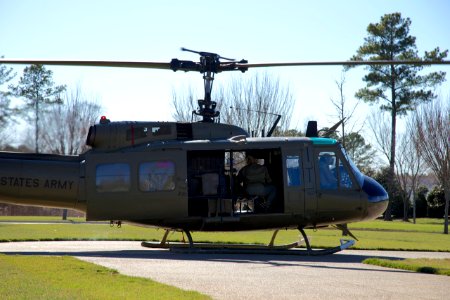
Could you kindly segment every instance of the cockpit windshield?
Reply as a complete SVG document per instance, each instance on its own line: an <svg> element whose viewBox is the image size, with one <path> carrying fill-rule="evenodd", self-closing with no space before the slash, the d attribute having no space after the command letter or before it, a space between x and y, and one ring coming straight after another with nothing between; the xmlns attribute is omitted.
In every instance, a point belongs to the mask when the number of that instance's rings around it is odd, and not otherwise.
<svg viewBox="0 0 450 300"><path fill-rule="evenodd" d="M364 178L364 176L354 163L350 158L343 147L341 145L341 150L345 158L348 162L355 177L361 188L363 186Z"/></svg>

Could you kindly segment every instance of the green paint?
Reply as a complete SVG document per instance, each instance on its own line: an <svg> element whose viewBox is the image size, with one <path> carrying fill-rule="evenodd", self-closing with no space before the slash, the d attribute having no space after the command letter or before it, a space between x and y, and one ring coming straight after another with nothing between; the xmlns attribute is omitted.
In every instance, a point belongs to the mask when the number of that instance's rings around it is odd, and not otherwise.
<svg viewBox="0 0 450 300"><path fill-rule="evenodd" d="M334 139L328 138L312 137L314 138L310 138L314 145L333 145L337 143L338 142Z"/></svg>

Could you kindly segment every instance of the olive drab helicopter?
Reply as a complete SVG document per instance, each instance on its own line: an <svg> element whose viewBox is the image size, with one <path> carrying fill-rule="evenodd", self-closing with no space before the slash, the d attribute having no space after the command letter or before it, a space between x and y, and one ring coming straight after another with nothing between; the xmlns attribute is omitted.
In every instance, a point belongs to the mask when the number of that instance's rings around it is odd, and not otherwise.
<svg viewBox="0 0 450 300"><path fill-rule="evenodd" d="M143 246L175 249L182 244L166 242L170 230L182 230L190 240L185 245L189 250L200 246L192 241L191 231L238 231L273 229L274 233L270 242L266 247L250 245L251 251L271 251L278 250L305 252L310 255L333 253L353 245L354 240L341 241L334 249L312 250L304 229L332 226L345 230L341 224L374 219L384 212L388 203L388 196L384 188L373 179L361 173L352 162L339 142L317 132L316 122L310 122L305 137L251 137L243 128L218 122L220 115L211 96L214 75L226 71L246 71L250 68L296 66L392 64L421 64L416 61L381 61L311 62L249 64L246 60L235 61L213 53L183 49L200 55L199 62L172 59L170 63L110 61L71 61L0 59L0 64L28 64L166 69L176 71L194 71L203 74L205 94L204 99L198 100L198 109L192 113L202 119L198 122L114 122L102 117L98 123L89 128L86 143L92 149L78 156L0 152L0 202L74 209L85 212L88 221L126 222L164 228L166 232L160 243L142 242ZM248 156L255 157L270 175L276 195L268 207L266 194L247 192L239 178L239 172ZM295 228L301 232L306 246L306 251L288 250L299 244L273 245L278 229ZM231 249L234 245L221 245L222 249Z"/></svg>

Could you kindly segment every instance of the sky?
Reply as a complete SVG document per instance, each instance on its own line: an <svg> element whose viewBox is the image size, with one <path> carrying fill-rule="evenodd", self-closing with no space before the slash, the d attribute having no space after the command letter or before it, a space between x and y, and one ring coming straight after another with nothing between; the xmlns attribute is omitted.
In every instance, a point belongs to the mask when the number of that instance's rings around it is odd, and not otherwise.
<svg viewBox="0 0 450 300"><path fill-rule="evenodd" d="M82 0L72 1L50 0L0 0L0 54L8 58L141 61L168 62L173 58L198 61L198 55L180 51L180 47L210 52L237 59L247 59L250 63L306 61L332 61L349 59L363 43L369 23L377 23L385 13L399 12L412 20L410 34L417 38L416 43L420 55L438 46L442 49L450 49L450 0L405 0L289 1L242 0L216 1L166 1L160 0L146 1ZM182 94L190 87L197 91L198 99L203 97L201 74L159 70L83 67L47 67L53 71L53 78L56 84L65 84L70 90L80 87L86 97L100 102L104 109L102 113L113 121L130 120L173 121L172 93ZM330 126L337 121L336 112L329 99L339 99L339 91L336 85L342 74L342 67L283 67L285 68L252 69L243 74L239 72L226 72L216 75L214 86L226 86L232 77L249 78L257 72L267 72L291 90L296 101L291 123L292 128L303 129L308 120L319 120L319 127ZM364 68L356 68L346 74L344 93L349 105L355 102L354 93L365 85L361 79L364 74ZM363 123L372 110L366 103L358 107L355 121ZM448 81L437 91L442 95L449 95L450 85ZM21 76L24 66L14 66L18 74L16 81ZM439 68L450 73L449 66Z"/></svg>

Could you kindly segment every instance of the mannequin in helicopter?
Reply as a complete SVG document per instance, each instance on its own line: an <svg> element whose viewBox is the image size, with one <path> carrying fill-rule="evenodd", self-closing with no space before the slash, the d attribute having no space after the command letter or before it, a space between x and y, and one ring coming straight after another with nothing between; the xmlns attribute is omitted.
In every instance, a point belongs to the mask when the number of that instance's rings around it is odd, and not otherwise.
<svg viewBox="0 0 450 300"><path fill-rule="evenodd" d="M320 154L319 159L320 184L320 188L328 190L333 189L337 189L337 181L335 169L335 156L330 154L331 153L324 152Z"/></svg>
<svg viewBox="0 0 450 300"><path fill-rule="evenodd" d="M255 196L264 197L264 201L260 204L264 209L266 211L270 210L273 203L276 197L276 187L272 184L272 180L267 169L267 167L258 163L258 159L251 155L247 155L246 158L247 165L240 170L238 174L238 184L242 186L246 194L250 196Z"/></svg>

